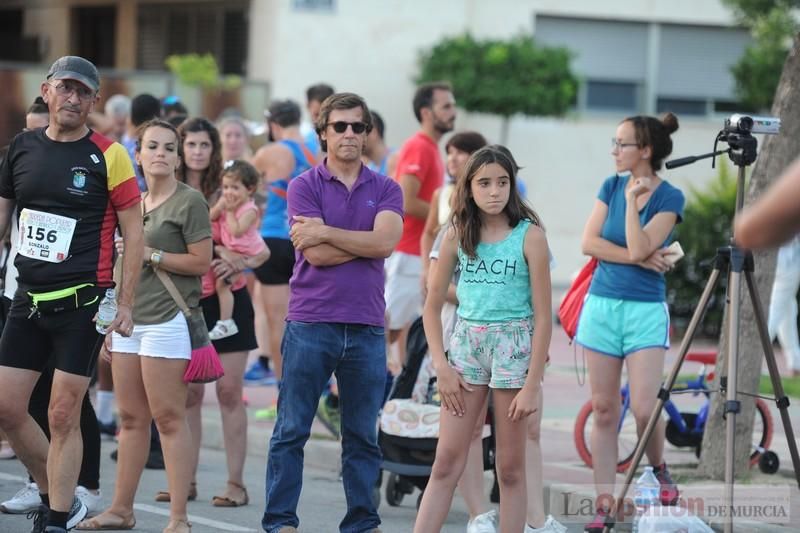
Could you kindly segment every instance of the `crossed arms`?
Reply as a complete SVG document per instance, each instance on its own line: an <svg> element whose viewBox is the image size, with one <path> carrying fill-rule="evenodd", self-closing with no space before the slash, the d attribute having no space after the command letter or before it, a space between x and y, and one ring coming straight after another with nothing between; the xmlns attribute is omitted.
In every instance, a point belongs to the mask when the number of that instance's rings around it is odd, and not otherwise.
<svg viewBox="0 0 800 533"><path fill-rule="evenodd" d="M386 258L392 253L402 234L402 217L393 211L383 210L376 215L372 230L364 231L347 230L326 225L321 218L295 215L290 232L290 237L295 248L300 251L308 262L317 267L343 264L358 257L373 258Z"/></svg>

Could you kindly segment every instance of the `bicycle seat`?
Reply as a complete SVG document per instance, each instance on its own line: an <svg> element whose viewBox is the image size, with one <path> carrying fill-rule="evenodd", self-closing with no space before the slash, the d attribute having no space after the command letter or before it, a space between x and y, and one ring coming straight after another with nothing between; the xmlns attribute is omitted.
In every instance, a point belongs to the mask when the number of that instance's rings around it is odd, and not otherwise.
<svg viewBox="0 0 800 533"><path fill-rule="evenodd" d="M687 361L700 363L704 365L715 365L716 360L717 356L717 352L713 350L709 350L705 351L695 351L687 353L685 359Z"/></svg>

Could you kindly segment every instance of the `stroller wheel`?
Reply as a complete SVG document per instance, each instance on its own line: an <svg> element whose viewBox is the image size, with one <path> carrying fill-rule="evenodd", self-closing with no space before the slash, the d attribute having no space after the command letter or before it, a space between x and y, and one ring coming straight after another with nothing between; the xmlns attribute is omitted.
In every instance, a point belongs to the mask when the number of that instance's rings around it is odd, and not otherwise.
<svg viewBox="0 0 800 533"><path fill-rule="evenodd" d="M405 494L401 489L399 476L393 472L388 478L385 491L386 500L389 505L393 507L397 507L401 504Z"/></svg>

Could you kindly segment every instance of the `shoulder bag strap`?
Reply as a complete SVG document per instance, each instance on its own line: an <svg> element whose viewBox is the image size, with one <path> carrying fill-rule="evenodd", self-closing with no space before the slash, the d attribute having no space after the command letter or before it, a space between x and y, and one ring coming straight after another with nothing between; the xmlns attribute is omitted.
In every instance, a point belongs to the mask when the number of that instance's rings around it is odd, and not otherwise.
<svg viewBox="0 0 800 533"><path fill-rule="evenodd" d="M156 274L172 297L175 302L184 314L188 318L191 314L190 310L174 283L166 272L158 268L153 268Z"/></svg>

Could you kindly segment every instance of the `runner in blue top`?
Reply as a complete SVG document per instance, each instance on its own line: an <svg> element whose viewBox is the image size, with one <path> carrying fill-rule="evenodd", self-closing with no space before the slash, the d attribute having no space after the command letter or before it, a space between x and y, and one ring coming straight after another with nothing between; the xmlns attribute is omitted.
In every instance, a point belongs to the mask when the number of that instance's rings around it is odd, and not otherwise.
<svg viewBox="0 0 800 533"><path fill-rule="evenodd" d="M677 118L670 112L660 119L643 116L629 117L620 123L612 140L612 152L618 174L605 180L584 230L582 252L600 260L579 320L576 342L584 347L589 370L594 419L591 439L595 482L598 495L596 516L584 529L591 533L599 533L612 502L617 460L617 429L620 413L620 384L622 365L626 362L631 395L631 407L641 434L655 405L656 395L661 382L666 349L669 345L669 315L665 299L664 272L670 269L672 264L666 249L676 224L681 221L684 204L684 194L656 174L672 150L671 134L679 128ZM646 448L646 453L660 483L662 505L674 505L678 500L678 491L662 461L665 425L662 419L657 425Z"/></svg>
<svg viewBox="0 0 800 533"><path fill-rule="evenodd" d="M260 283L259 289L268 324L269 352L276 378L281 380L281 342L287 311L289 295L289 283L295 262L295 251L289 237L289 224L287 210L287 188L291 180L315 165L314 155L305 147L300 130L301 111L298 104L290 100L279 100L272 103L265 114L271 139L275 141L259 149L252 162L262 175L266 183L266 194L267 200L260 229L262 238L271 252L270 258L253 272ZM254 365L263 365L263 361L256 361Z"/></svg>
<svg viewBox="0 0 800 533"><path fill-rule="evenodd" d="M465 466L470 438L490 387L493 389L497 438L497 469L501 492L500 515L504 531L524 531L526 512L525 446L528 416L535 412L552 331L549 256L547 241L538 216L521 198L516 188L516 167L502 151L494 147L485 147L472 154L456 187L451 228L443 238L437 268L431 280L423 315L427 340L437 375L441 404L440 432L432 473L423 497L414 529L415 533L438 532L447 516L454 490ZM457 286L458 316L446 355L443 346L441 312L448 286L458 263L461 272ZM534 310L543 311L538 313L533 327Z"/></svg>

